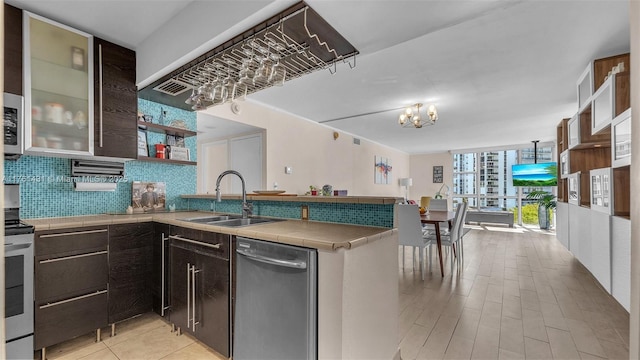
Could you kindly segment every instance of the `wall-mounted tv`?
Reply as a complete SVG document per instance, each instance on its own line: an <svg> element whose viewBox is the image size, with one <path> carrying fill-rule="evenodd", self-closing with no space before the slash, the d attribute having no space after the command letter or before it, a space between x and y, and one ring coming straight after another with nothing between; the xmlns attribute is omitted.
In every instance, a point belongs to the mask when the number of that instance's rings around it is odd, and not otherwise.
<svg viewBox="0 0 640 360"><path fill-rule="evenodd" d="M512 177L514 186L528 186L532 187L551 186L557 186L557 162L546 162L548 163L526 164L518 164L512 165Z"/></svg>

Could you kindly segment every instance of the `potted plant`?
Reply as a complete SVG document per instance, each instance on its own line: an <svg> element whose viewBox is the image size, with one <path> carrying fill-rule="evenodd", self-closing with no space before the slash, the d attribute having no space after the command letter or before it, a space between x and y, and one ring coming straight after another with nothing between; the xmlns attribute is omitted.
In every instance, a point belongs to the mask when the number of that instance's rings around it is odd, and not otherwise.
<svg viewBox="0 0 640 360"><path fill-rule="evenodd" d="M538 205L538 220L540 229L549 229L550 223L550 218L551 210L556 209L556 197L551 193L547 191L539 190L534 190L527 195L526 198L531 200L535 200Z"/></svg>

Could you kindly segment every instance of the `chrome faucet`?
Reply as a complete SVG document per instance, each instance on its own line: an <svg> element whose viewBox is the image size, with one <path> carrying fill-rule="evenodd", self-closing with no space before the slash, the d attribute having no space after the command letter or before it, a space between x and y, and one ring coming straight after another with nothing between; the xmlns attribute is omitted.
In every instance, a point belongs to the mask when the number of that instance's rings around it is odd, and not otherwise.
<svg viewBox="0 0 640 360"><path fill-rule="evenodd" d="M220 183L223 177L228 174L232 174L236 175L240 178L242 186L242 218L246 218L250 215L252 215L253 206L251 203L247 203L246 198L246 192L245 183L244 179L240 173L234 170L228 170L221 173L217 179L215 191L216 191L216 198L217 202L222 202L220 188Z"/></svg>

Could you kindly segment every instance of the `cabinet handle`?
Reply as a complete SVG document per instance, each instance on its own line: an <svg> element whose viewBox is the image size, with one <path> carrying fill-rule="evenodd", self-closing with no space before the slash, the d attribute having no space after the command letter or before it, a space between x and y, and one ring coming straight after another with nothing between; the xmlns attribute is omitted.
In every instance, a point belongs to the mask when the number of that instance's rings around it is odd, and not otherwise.
<svg viewBox="0 0 640 360"><path fill-rule="evenodd" d="M98 44L99 62L99 147L103 147L103 65L102 52L102 48L101 44Z"/></svg>
<svg viewBox="0 0 640 360"><path fill-rule="evenodd" d="M165 312L169 307L165 305L165 270L165 242L169 240L166 238L164 233L162 233L162 249L161 253L162 258L161 263L162 268L161 281L161 316L165 317Z"/></svg>
<svg viewBox="0 0 640 360"><path fill-rule="evenodd" d="M97 291L93 293L83 295L72 298L59 301L39 306L39 309L44 309L55 306L87 298L92 297L98 295L107 293L107 290L100 290L102 291Z"/></svg>
<svg viewBox="0 0 640 360"><path fill-rule="evenodd" d="M83 254L78 255L68 256L57 258L44 260L40 260L39 263L42 264L52 263L54 262L63 261L80 258L99 255L106 254L108 254L108 251L100 251L96 252Z"/></svg>
<svg viewBox="0 0 640 360"><path fill-rule="evenodd" d="M189 330L190 326L190 315L191 311L190 307L191 303L191 297L190 299L191 293L190 289L191 285L191 265L189 262L187 265L187 294L187 327Z"/></svg>
<svg viewBox="0 0 640 360"><path fill-rule="evenodd" d="M56 237L69 236L87 234L98 233L105 232L109 231L106 229L101 229L97 230L89 230L85 231L69 232L64 233L48 234L40 235L40 238L49 238Z"/></svg>
<svg viewBox="0 0 640 360"><path fill-rule="evenodd" d="M211 244L207 243L184 238L178 235L172 235L168 238L181 241L189 243L207 247L216 249L220 249L221 248L221 244L220 243L216 244Z"/></svg>
<svg viewBox="0 0 640 360"><path fill-rule="evenodd" d="M195 265L192 265L191 270L192 282L191 280L192 294L191 298L192 302L192 330L195 334L196 330L196 326L200 323L196 320L196 273L200 272L200 270L196 270Z"/></svg>

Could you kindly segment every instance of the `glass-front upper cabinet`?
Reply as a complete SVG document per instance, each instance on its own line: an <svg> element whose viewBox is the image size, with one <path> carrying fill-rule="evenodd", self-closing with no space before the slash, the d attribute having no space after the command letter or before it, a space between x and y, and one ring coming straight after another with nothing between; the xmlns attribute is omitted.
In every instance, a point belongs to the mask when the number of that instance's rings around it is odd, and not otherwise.
<svg viewBox="0 0 640 360"><path fill-rule="evenodd" d="M616 167L629 166L631 163L631 109L627 109L627 110L615 118L612 122L612 167Z"/></svg>
<svg viewBox="0 0 640 360"><path fill-rule="evenodd" d="M34 152L42 152L77 155L93 155L93 87L93 36L25 11L23 20L24 56L25 120L25 149Z"/></svg>
<svg viewBox="0 0 640 360"><path fill-rule="evenodd" d="M612 202L613 198L612 193L612 180L613 176L611 168L605 168L601 169L594 169L590 171L591 187L591 198L590 203L591 209L613 215L613 206Z"/></svg>

